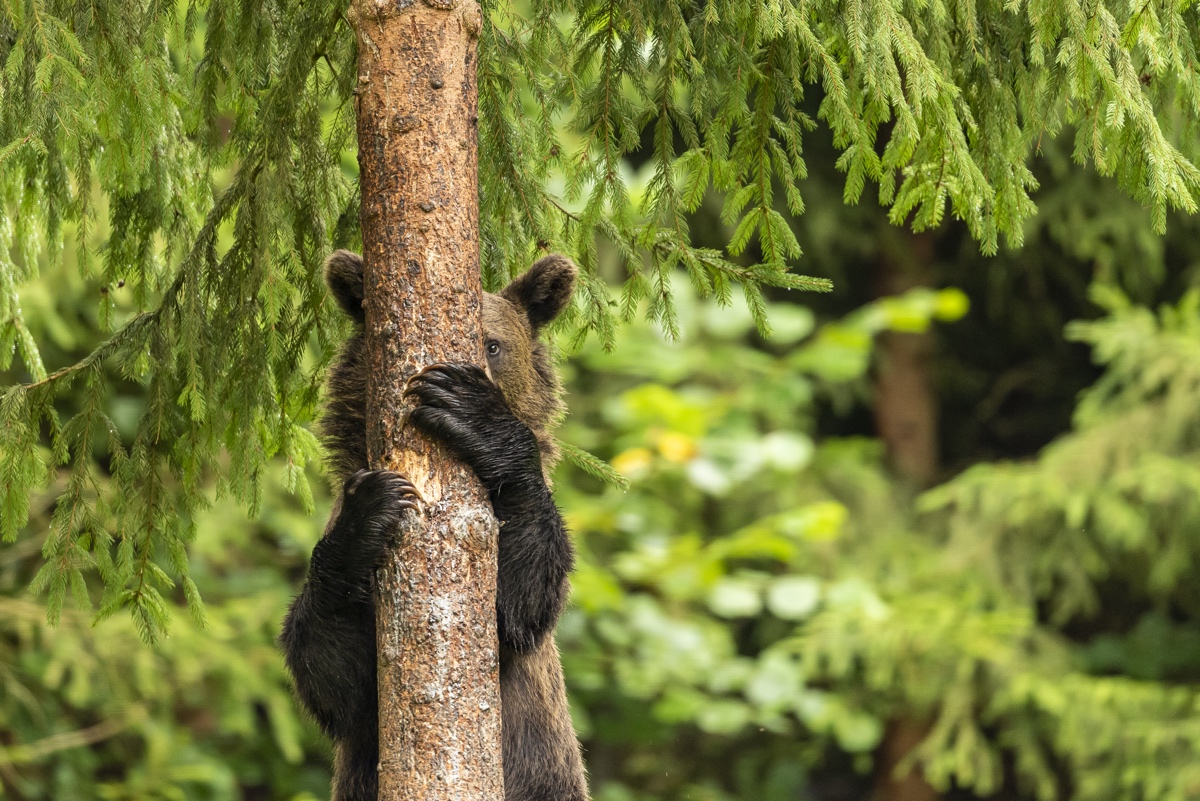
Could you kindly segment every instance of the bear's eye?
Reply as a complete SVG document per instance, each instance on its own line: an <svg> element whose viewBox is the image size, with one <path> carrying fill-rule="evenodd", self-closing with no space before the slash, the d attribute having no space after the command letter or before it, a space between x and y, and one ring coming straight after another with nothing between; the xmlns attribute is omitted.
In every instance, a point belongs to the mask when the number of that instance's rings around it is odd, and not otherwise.
<svg viewBox="0 0 1200 801"><path fill-rule="evenodd" d="M495 356L499 354L500 350L500 344L495 340L489 340L486 344L486 352L488 356Z"/></svg>

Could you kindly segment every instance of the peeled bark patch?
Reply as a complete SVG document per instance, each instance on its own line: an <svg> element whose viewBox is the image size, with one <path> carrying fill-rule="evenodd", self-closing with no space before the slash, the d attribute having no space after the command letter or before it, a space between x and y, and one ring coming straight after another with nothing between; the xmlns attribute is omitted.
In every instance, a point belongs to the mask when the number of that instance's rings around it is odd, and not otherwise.
<svg viewBox="0 0 1200 801"><path fill-rule="evenodd" d="M404 426L403 384L419 369L434 362L484 362L478 239L476 41L481 13L475 0L355 0L351 13L359 48L358 128L368 361L367 434L370 464L402 472L416 484L425 498L424 514L403 526L393 559L381 572L377 610L381 801L496 801L503 798L500 734L499 660L495 608L497 526L484 490L470 470Z"/></svg>

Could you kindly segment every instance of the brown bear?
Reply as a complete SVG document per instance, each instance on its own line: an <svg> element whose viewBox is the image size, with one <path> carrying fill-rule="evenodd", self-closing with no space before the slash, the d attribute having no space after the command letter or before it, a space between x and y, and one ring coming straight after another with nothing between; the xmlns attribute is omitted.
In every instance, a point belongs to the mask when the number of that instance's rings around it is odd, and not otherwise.
<svg viewBox="0 0 1200 801"><path fill-rule="evenodd" d="M407 391L417 403L408 420L424 434L447 447L475 471L488 491L500 528L497 599L502 711L502 750L506 801L584 801L588 795L578 741L570 720L561 665L553 631L566 599L573 549L545 477L558 456L550 432L562 413L560 385L539 334L569 303L577 273L574 263L560 255L543 257L498 294L485 293L483 311L488 371L469 364L434 365L412 379ZM326 260L325 279L335 299L358 325L330 373L321 431L342 490L322 539L313 550L307 580L285 619L280 641L300 699L335 743L334 801L376 801L378 753L374 579L400 518L415 508L415 488L405 477L387 470L368 470L365 437L365 360L362 259L356 254L338 250Z"/></svg>

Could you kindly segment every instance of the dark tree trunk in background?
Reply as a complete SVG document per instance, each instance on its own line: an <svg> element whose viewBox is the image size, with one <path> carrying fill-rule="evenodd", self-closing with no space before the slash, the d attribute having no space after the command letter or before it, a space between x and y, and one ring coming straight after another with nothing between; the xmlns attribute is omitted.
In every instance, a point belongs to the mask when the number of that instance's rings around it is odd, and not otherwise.
<svg viewBox="0 0 1200 801"><path fill-rule="evenodd" d="M931 374L931 365L935 344L932 332L920 333L884 332L878 340L874 411L878 433L884 443L889 464L894 472L917 490L926 488L934 481L938 468L937 401ZM897 768L928 733L929 725L925 720L903 717L888 722L877 756L874 792L877 801L936 801L938 792L923 778L919 767L897 774ZM895 231L895 240L886 242L880 260L875 293L881 297L899 294L919 286L927 286L933 271L934 239L931 234L913 234L907 231Z"/></svg>
<svg viewBox="0 0 1200 801"><path fill-rule="evenodd" d="M366 339L370 362L367 407L368 445L372 467L387 467L409 476L425 498L424 516L410 516L399 534L399 545L380 579L377 622L381 801L496 801L503 798L495 595L497 526L484 490L470 470L404 426L404 382L424 365L444 361L484 363L478 237L476 44L482 18L477 0L353 0L351 14L358 40L358 131L365 274Z"/></svg>
<svg viewBox="0 0 1200 801"><path fill-rule="evenodd" d="M915 767L910 771L897 774L897 767L923 740L929 732L929 724L925 721L912 718L899 718L888 722L877 758L874 791L876 801L935 801L939 797L937 792L923 777L919 767Z"/></svg>
<svg viewBox="0 0 1200 801"><path fill-rule="evenodd" d="M874 411L878 433L884 443L889 463L895 473L918 490L928 487L935 477L938 466L937 401L931 377L931 364L935 344L932 332L914 333L887 331L878 336ZM886 241L880 261L875 293L881 297L897 295L917 287L929 285L934 255L934 240L931 235L894 231L895 241Z"/></svg>

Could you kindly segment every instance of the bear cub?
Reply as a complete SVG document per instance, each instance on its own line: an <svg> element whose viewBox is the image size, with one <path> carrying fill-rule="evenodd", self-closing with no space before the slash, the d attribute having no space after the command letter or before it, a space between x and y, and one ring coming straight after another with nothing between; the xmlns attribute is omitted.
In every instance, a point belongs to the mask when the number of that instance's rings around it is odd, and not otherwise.
<svg viewBox="0 0 1200 801"><path fill-rule="evenodd" d="M565 602L574 553L545 476L558 456L550 432L562 412L561 389L546 349L537 336L568 305L577 275L575 264L561 255L543 257L498 294L485 293L483 307L487 372L471 364L441 364L428 367L411 380L406 391L416 402L408 423L447 448L474 470L488 491L500 528L497 592L505 801L585 801L588 795L578 743L569 715L561 664L552 633ZM363 329L363 265L359 255L338 250L326 261L325 279L337 303L359 325L331 370L321 432L342 490L322 539L314 548L305 585L288 612L280 639L300 699L335 744L334 801L376 801L378 749L374 580L398 521L416 508L416 490L406 477L387 470L368 470L365 437L366 356Z"/></svg>

